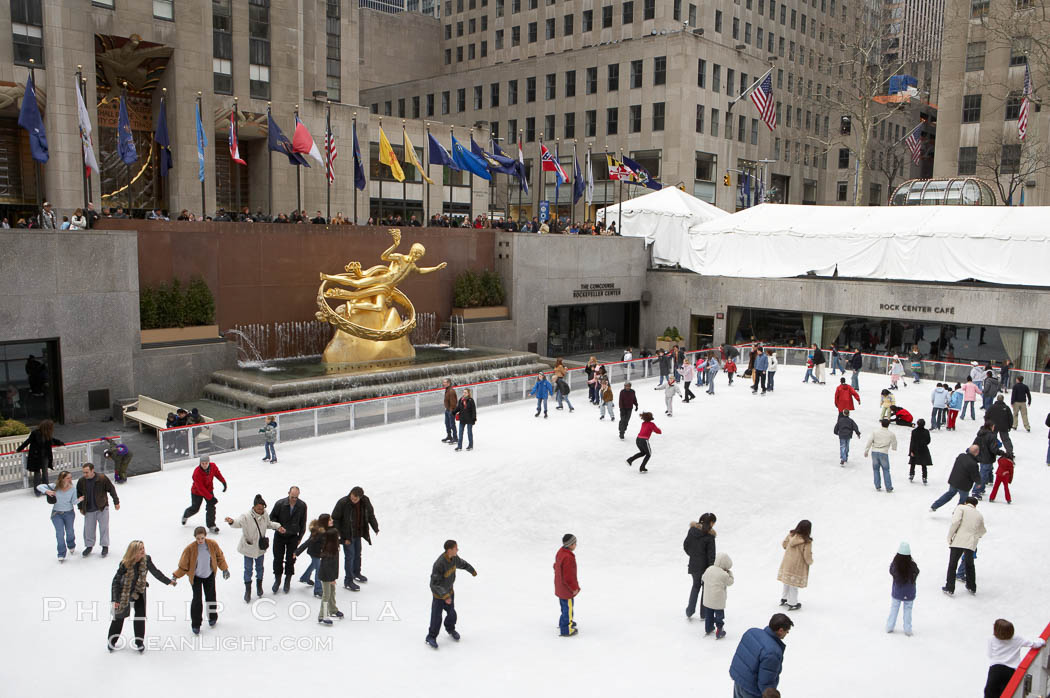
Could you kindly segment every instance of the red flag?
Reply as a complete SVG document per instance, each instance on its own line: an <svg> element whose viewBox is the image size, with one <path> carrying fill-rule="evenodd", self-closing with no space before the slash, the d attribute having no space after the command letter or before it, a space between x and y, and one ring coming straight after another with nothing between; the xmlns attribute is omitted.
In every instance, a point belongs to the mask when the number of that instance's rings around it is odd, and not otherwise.
<svg viewBox="0 0 1050 698"><path fill-rule="evenodd" d="M246 165L246 162L240 157L239 150L236 122L236 111L231 109L230 118L228 140L231 158L233 161L242 165Z"/></svg>
<svg viewBox="0 0 1050 698"><path fill-rule="evenodd" d="M292 141L293 151L297 153L304 153L308 154L316 160L319 164L324 165L325 163L317 146L311 135L305 126L296 114L295 123L295 128Z"/></svg>

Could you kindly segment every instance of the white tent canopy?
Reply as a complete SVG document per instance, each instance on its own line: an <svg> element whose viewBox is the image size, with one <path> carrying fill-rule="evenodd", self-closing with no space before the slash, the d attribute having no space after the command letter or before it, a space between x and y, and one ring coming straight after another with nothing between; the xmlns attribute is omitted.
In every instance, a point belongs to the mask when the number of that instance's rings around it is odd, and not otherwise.
<svg viewBox="0 0 1050 698"><path fill-rule="evenodd" d="M666 186L660 190L623 202L621 236L644 238L647 246L652 245L653 262L662 265L680 264L683 258L690 262L693 252L688 240L689 226L730 215L721 209L671 186ZM612 223L620 220L620 205L612 205L598 211L597 218Z"/></svg>
<svg viewBox="0 0 1050 698"><path fill-rule="evenodd" d="M752 278L787 278L808 274L861 278L953 282L971 278L995 284L1050 286L1050 207L946 206L852 207L763 204L734 214L690 227L691 252L678 258L682 266L705 275Z"/></svg>

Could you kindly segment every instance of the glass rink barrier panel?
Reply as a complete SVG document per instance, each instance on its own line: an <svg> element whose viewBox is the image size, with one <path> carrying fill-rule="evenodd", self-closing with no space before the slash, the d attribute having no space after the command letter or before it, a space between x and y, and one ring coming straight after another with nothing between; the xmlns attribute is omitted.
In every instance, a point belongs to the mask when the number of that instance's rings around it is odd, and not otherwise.
<svg viewBox="0 0 1050 698"><path fill-rule="evenodd" d="M69 443L52 449L53 459L53 468L49 473L52 483L59 472L66 470L71 471L77 480L80 476L79 470L86 463L92 463L97 471L111 474L115 468L112 460L105 458L104 453L111 445L101 438L87 441ZM0 446L0 491L31 487L31 478L26 466L27 451L19 452L15 450L26 439L27 434L11 439L4 439ZM120 443L119 437L109 437L116 443Z"/></svg>

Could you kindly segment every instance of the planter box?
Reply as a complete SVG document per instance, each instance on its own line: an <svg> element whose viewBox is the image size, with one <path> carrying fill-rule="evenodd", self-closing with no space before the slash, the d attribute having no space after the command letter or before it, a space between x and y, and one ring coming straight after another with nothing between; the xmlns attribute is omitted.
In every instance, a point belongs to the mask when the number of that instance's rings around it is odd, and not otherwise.
<svg viewBox="0 0 1050 698"><path fill-rule="evenodd" d="M509 310L507 306L489 306L487 307L463 308L452 308L452 315L461 317L464 321L477 320L508 319L509 315Z"/></svg>
<svg viewBox="0 0 1050 698"><path fill-rule="evenodd" d="M151 344L181 342L200 340L210 340L220 338L218 325L208 325L177 328L169 328L149 330L141 330L141 345Z"/></svg>
<svg viewBox="0 0 1050 698"><path fill-rule="evenodd" d="M670 352L677 343L681 350L684 340L678 341L667 341L656 339L656 350L662 349L666 352Z"/></svg>

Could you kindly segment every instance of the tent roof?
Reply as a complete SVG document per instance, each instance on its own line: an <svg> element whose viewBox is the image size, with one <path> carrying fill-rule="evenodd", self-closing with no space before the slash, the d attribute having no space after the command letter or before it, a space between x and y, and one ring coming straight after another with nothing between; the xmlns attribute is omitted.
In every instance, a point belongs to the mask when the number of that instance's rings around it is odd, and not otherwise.
<svg viewBox="0 0 1050 698"><path fill-rule="evenodd" d="M674 186L666 186L661 189L623 202L623 214L641 213L694 218L697 223L729 215L721 209L684 192ZM598 211L598 217L607 216L610 220L619 214L620 204L606 207Z"/></svg>

